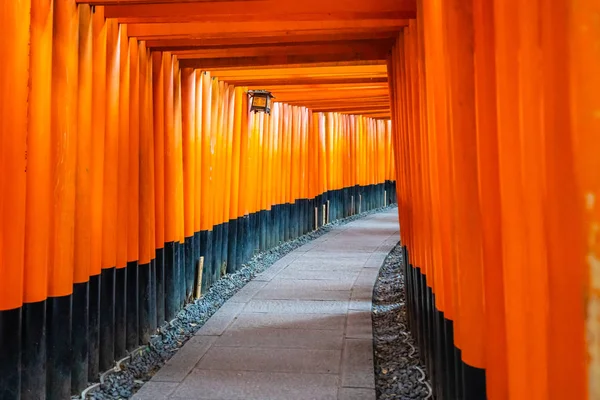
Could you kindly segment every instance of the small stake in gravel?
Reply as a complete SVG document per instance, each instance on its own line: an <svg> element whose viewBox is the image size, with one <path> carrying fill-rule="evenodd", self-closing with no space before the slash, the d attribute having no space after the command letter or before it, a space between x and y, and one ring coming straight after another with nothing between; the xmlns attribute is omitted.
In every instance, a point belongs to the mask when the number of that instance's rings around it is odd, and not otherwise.
<svg viewBox="0 0 600 400"><path fill-rule="evenodd" d="M331 222L330 221L330 202L328 199L327 204L327 223Z"/></svg>
<svg viewBox="0 0 600 400"><path fill-rule="evenodd" d="M327 205L323 204L323 225L326 225L327 221L326 220L326 206Z"/></svg>
<svg viewBox="0 0 600 400"><path fill-rule="evenodd" d="M200 298L202 293L201 292L202 279L204 260L204 256L200 257L198 270L197 277L197 284L196 288L195 299L199 299Z"/></svg>
<svg viewBox="0 0 600 400"><path fill-rule="evenodd" d="M314 230L316 231L318 228L318 207L315 207L315 225Z"/></svg>
<svg viewBox="0 0 600 400"><path fill-rule="evenodd" d="M384 198L383 207L385 207L387 202L387 191L384 190Z"/></svg>
<svg viewBox="0 0 600 400"><path fill-rule="evenodd" d="M354 197L352 194L351 199L351 210L352 214L355 214L355 208Z"/></svg>

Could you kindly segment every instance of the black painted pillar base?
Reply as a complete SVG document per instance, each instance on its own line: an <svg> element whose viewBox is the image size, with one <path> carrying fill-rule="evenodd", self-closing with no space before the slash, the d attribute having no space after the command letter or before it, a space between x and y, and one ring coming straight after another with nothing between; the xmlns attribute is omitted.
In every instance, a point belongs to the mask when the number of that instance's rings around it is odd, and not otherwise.
<svg viewBox="0 0 600 400"><path fill-rule="evenodd" d="M185 284L185 298L186 302L192 297L195 277L194 246L194 236L190 236L185 238L184 246Z"/></svg>
<svg viewBox="0 0 600 400"><path fill-rule="evenodd" d="M265 251L266 247L266 210L260 210L258 213L258 230L259 238L258 236L259 242L259 251Z"/></svg>
<svg viewBox="0 0 600 400"><path fill-rule="evenodd" d="M217 267L219 263L218 256L221 252L217 251L219 243L218 242L219 230L218 225L213 225L211 232L209 236L210 242L208 249L209 251L207 259L205 260L205 264L208 260L207 273L208 283L208 287L211 287L215 283L215 279Z"/></svg>
<svg viewBox="0 0 600 400"><path fill-rule="evenodd" d="M211 285L215 283L219 279L220 275L220 270L222 262L222 251L221 247L223 235L222 224L218 224L213 227L213 252L211 270Z"/></svg>
<svg viewBox="0 0 600 400"><path fill-rule="evenodd" d="M215 278L215 274L216 266L218 262L216 257L217 249L218 230L216 225L213 225L210 231L208 231L207 242L207 252L204 263L205 263L205 271L207 286L207 290L214 284Z"/></svg>
<svg viewBox="0 0 600 400"><path fill-rule="evenodd" d="M421 330L420 347L424 350L428 348L428 337L429 333L428 318L427 308L426 285L425 278L421 271L420 267L417 266L418 273L419 279L418 283L419 287L419 296L421 316L420 320L422 329ZM429 365L428 360L428 355L426 351L421 351L421 361L427 366Z"/></svg>
<svg viewBox="0 0 600 400"><path fill-rule="evenodd" d="M444 367L447 372L446 381L444 386L445 390L446 398L452 399L453 398L458 398L457 380L456 377L457 373L456 368L454 341L454 332L453 321L444 318L444 343L445 363Z"/></svg>
<svg viewBox="0 0 600 400"><path fill-rule="evenodd" d="M306 234L312 231L312 222L314 217L313 214L314 214L312 206L312 199L304 199L304 234Z"/></svg>
<svg viewBox="0 0 600 400"><path fill-rule="evenodd" d="M274 231L275 233L274 224L274 214L273 207L266 210L266 227L265 231L266 239L266 244L265 252L271 249L275 246L275 242Z"/></svg>
<svg viewBox="0 0 600 400"><path fill-rule="evenodd" d="M305 234L307 234L313 231L314 229L314 199L310 198L306 200L306 215L305 217L306 221L305 230Z"/></svg>
<svg viewBox="0 0 600 400"><path fill-rule="evenodd" d="M126 320L126 349L129 351L136 349L139 345L139 328L138 311L139 307L138 280L138 265L136 260L132 262L128 262L126 270L127 272L127 302L126 313L127 311Z"/></svg>
<svg viewBox="0 0 600 400"><path fill-rule="evenodd" d="M98 381L100 371L99 366L99 354L100 332L100 326L101 276L99 275L95 275L89 277L89 316L88 333L89 337L88 346L88 382L94 382Z"/></svg>
<svg viewBox="0 0 600 400"><path fill-rule="evenodd" d="M156 259L154 258L150 260L150 285L149 314L149 318L150 328L152 332L156 332L158 328L157 307L157 280Z"/></svg>
<svg viewBox="0 0 600 400"><path fill-rule="evenodd" d="M244 262L249 261L252 257L254 253L255 245L255 215L256 214L252 213L248 215L248 223L247 228L245 232L245 243Z"/></svg>
<svg viewBox="0 0 600 400"><path fill-rule="evenodd" d="M180 241L176 241L174 245L174 272L175 290L174 295L176 306L175 311L172 317L167 319L169 321L175 317L177 313L182 307L184 302L185 288L184 272L185 268L184 263L184 250L183 245Z"/></svg>
<svg viewBox="0 0 600 400"><path fill-rule="evenodd" d="M455 375L456 389L456 398L460 400L464 400L463 375L462 350L454 346Z"/></svg>
<svg viewBox="0 0 600 400"><path fill-rule="evenodd" d="M298 238L301 234L301 202L298 198L291 206L293 211L293 235L292 239L294 239Z"/></svg>
<svg viewBox="0 0 600 400"><path fill-rule="evenodd" d="M156 332L158 327L157 308L157 279L156 260L151 258L150 263L150 280L149 303L149 325L151 332Z"/></svg>
<svg viewBox="0 0 600 400"><path fill-rule="evenodd" d="M238 224L237 242L236 244L237 246L236 263L239 269L246 261L247 241L247 231L249 228L249 218L248 214L238 219Z"/></svg>
<svg viewBox="0 0 600 400"><path fill-rule="evenodd" d="M116 361L122 358L126 355L126 304L127 294L126 290L127 286L127 269L125 268L117 268L115 272L115 352L114 356Z"/></svg>
<svg viewBox="0 0 600 400"><path fill-rule="evenodd" d="M268 211L268 217L267 240L267 249L271 249L276 246L276 221L275 206L271 206L271 207Z"/></svg>
<svg viewBox="0 0 600 400"><path fill-rule="evenodd" d="M75 284L73 287L72 324L72 342L73 360L71 370L71 390L72 394L78 394L86 388L88 383L88 347L89 333L88 329L89 309L89 286L88 282Z"/></svg>
<svg viewBox="0 0 600 400"><path fill-rule="evenodd" d="M432 350L434 341L433 340L434 335L433 322L433 310L432 295L433 297L432 289L427 284L427 279L425 275L423 275L424 284L425 292L425 312L424 317L427 325L426 346L425 348L427 352L426 357L427 367L432 374L434 371L434 355Z"/></svg>
<svg viewBox="0 0 600 400"><path fill-rule="evenodd" d="M298 213L297 200L293 201L295 202L289 204L289 240L293 240L297 238L298 236Z"/></svg>
<svg viewBox="0 0 600 400"><path fill-rule="evenodd" d="M203 268L202 274L202 278L201 287L202 293L205 293L209 286L209 279L208 274L210 262L208 253L209 247L209 243L211 243L212 239L210 236L210 231L206 230L202 230L199 234L199 240L200 256L203 260L202 268Z"/></svg>
<svg viewBox="0 0 600 400"><path fill-rule="evenodd" d="M166 242L164 248L165 259L164 263L165 289L165 320L170 321L174 318L178 309L178 304L179 302L177 286L178 286L176 268L177 270L177 263L175 251L176 242Z"/></svg>
<svg viewBox="0 0 600 400"><path fill-rule="evenodd" d="M465 400L487 400L486 387L486 374L484 369L474 367L464 362L462 364L464 397Z"/></svg>
<svg viewBox="0 0 600 400"><path fill-rule="evenodd" d="M266 229L265 233L266 237L265 247L266 245L265 251L271 250L274 246L275 240L274 234L275 230L274 215L274 209L272 205L271 207L266 210Z"/></svg>
<svg viewBox="0 0 600 400"><path fill-rule="evenodd" d="M275 212L276 230L275 237L276 235L276 245L283 243L285 234L284 231L285 226L284 215L284 206L281 204L277 204Z"/></svg>
<svg viewBox="0 0 600 400"><path fill-rule="evenodd" d="M100 371L105 371L113 367L115 360L114 356L115 344L115 268L102 269L101 277L102 281L101 288L100 326Z"/></svg>
<svg viewBox="0 0 600 400"><path fill-rule="evenodd" d="M252 234L250 238L252 245L251 249L250 258L252 258L256 253L260 251L260 224L259 213L258 211L251 214L251 228Z"/></svg>
<svg viewBox="0 0 600 400"><path fill-rule="evenodd" d="M328 199L329 203L328 208L328 216L329 222L333 222L337 219L336 216L336 190L332 190L328 192Z"/></svg>
<svg viewBox="0 0 600 400"><path fill-rule="evenodd" d="M310 213L308 199L302 199L302 230L299 235L306 235L308 232L308 228L310 220L309 217L310 217Z"/></svg>
<svg viewBox="0 0 600 400"><path fill-rule="evenodd" d="M151 293L151 263L147 263L138 265L138 305L139 309L138 320L139 332L138 336L141 344L145 344L149 343L151 335L153 334L151 319L152 300Z"/></svg>
<svg viewBox="0 0 600 400"><path fill-rule="evenodd" d="M156 326L162 326L166 319L165 314L165 254L164 247L156 250L156 257L154 261L155 271L155 283L156 291L154 296L156 299Z"/></svg>
<svg viewBox="0 0 600 400"><path fill-rule="evenodd" d="M284 216L283 218L285 226L284 229L284 237L283 241L286 242L290 240L291 240L292 236L293 227L292 226L293 222L292 217L292 204L288 203L287 203L283 205L284 207Z"/></svg>
<svg viewBox="0 0 600 400"><path fill-rule="evenodd" d="M195 275L194 278L196 282L196 280L198 272L197 268L199 267L199 263L201 255L201 248L200 231L194 233L194 261L195 265L194 267L195 271ZM196 289L196 284L195 282L193 293Z"/></svg>
<svg viewBox="0 0 600 400"><path fill-rule="evenodd" d="M22 307L14 309L0 311L0 399L14 400L19 400L21 395L21 378L20 374L21 354L21 337L22 315Z"/></svg>
<svg viewBox="0 0 600 400"><path fill-rule="evenodd" d="M231 219L228 224L229 224L228 233L228 248L227 261L228 259L227 268L227 274L234 273L238 270L237 257L237 246L238 224L238 219Z"/></svg>
<svg viewBox="0 0 600 400"><path fill-rule="evenodd" d="M229 230L229 221L222 223L222 234L220 246L221 252L221 262L219 272L219 278L223 276L227 273L228 257Z"/></svg>
<svg viewBox="0 0 600 400"><path fill-rule="evenodd" d="M344 210L344 208L343 189L340 189L336 190L336 220L339 220L343 218Z"/></svg>
<svg viewBox="0 0 600 400"><path fill-rule="evenodd" d="M0 399L15 400L19 400L21 396L21 364L21 344L22 308L0 311Z"/></svg>
<svg viewBox="0 0 600 400"><path fill-rule="evenodd" d="M72 357L71 336L72 302L72 295L57 297L50 297L47 301L47 369L46 400L60 400L69 399L71 394L71 375Z"/></svg>
<svg viewBox="0 0 600 400"><path fill-rule="evenodd" d="M433 389L435 393L439 394L438 397L442 400L444 399L444 388L447 377L447 372L445 369L445 365L444 332L444 313L437 309L437 306L434 310L434 331L435 335L434 340L434 346L433 350L435 358L435 365L434 367L436 380L432 381L433 385ZM436 299L434 294L434 305Z"/></svg>
<svg viewBox="0 0 600 400"><path fill-rule="evenodd" d="M35 400L45 398L46 382L46 300L33 303L27 303L22 306L22 349L21 372L21 400ZM2 353L6 350L0 345L0 376L4 377L5 372L3 369L4 358ZM0 311L0 338L5 334L1 331L2 321L2 311ZM0 398L5 398L1 389L0 391ZM87 380L87 369L83 371ZM14 324L11 328L16 328Z"/></svg>
<svg viewBox="0 0 600 400"><path fill-rule="evenodd" d="M312 218L316 218L316 222L315 220L312 228L316 230L322 227L323 216L322 209L322 197L323 196L319 195L315 197L313 205L313 212L312 210L314 217ZM316 212L315 214L315 210L316 208Z"/></svg>
<svg viewBox="0 0 600 400"><path fill-rule="evenodd" d="M213 282L213 275L214 255L213 248L215 232L213 228L207 232L207 244L205 249L206 253L204 262L205 268L204 274L206 281L206 290L212 286Z"/></svg>

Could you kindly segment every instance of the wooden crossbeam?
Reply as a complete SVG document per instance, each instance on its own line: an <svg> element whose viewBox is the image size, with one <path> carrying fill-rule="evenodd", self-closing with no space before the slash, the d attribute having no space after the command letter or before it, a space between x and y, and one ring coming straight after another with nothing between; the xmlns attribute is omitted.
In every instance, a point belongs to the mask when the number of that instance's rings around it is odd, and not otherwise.
<svg viewBox="0 0 600 400"><path fill-rule="evenodd" d="M290 43L297 44L301 43L320 42L332 43L340 41L369 40L394 40L397 36L397 32L393 30L373 31L363 30L352 32L345 32L341 33L333 31L328 33L324 32L317 34L308 33L303 35L250 37L243 36L239 37L220 37L216 36L209 39L205 38L200 39L188 38L164 38L149 40L146 41L146 46L158 51L191 50L206 47L237 46L247 46L273 44L283 44Z"/></svg>
<svg viewBox="0 0 600 400"><path fill-rule="evenodd" d="M353 19L364 15L383 14L395 17L399 15L403 18L414 18L416 13L416 3L411 0L381 0L368 2L363 0L330 0L326 1L314 0L297 1L293 0L264 0L242 1L238 0L218 1L153 0L76 0L82 3L98 4L107 5L105 15L109 18L118 18L125 22L140 21L158 21L162 19L172 22L182 22L189 18L196 19L210 20L216 17L228 17L243 16L246 21L258 16L264 19L297 15L319 16L318 19L339 18L344 14Z"/></svg>
<svg viewBox="0 0 600 400"><path fill-rule="evenodd" d="M387 77L387 67L385 62L380 63L364 65L334 65L330 66L320 65L310 65L302 67L295 66L288 68L280 68L249 69L239 70L235 69L229 70L221 70L213 72L212 75L226 80L231 79L247 78L258 79L274 79L279 77L294 78L318 78L361 77Z"/></svg>
<svg viewBox="0 0 600 400"><path fill-rule="evenodd" d="M235 46L201 47L193 49L179 50L174 50L173 54L177 55L179 59L207 59L237 57L263 57L285 55L309 55L332 54L363 54L367 55L372 54L377 58L386 56L394 43L391 41L360 40L362 41L346 41L334 43L322 42L317 42L294 44L259 45L245 46Z"/></svg>
<svg viewBox="0 0 600 400"><path fill-rule="evenodd" d="M258 85L265 88L276 88L280 90L302 88L302 89L321 88L331 88L375 86L387 86L387 77L370 77L366 78L356 77L327 77L325 78L296 78L292 81L286 78L270 79L262 79L258 81L249 78L233 79L227 79L228 82L240 86L253 86ZM256 89L258 87L252 87Z"/></svg>
<svg viewBox="0 0 600 400"><path fill-rule="evenodd" d="M218 74L224 71L231 72L236 71L240 74L250 71L265 70L276 70L280 71L297 69L318 68L324 67L333 68L338 68L342 67L349 68L359 66L377 66L386 68L387 62L386 60L353 60L351 61L325 61L313 63L308 62L300 64L282 64L260 65L250 67L242 66L215 67L211 70L214 74ZM381 75L375 74L371 74L372 77L378 77ZM343 75L341 78L351 76L349 75ZM336 76L335 74L331 76Z"/></svg>
<svg viewBox="0 0 600 400"><path fill-rule="evenodd" d="M212 70L217 68L244 67L272 66L286 64L297 64L297 65L327 62L347 62L363 60L385 60L387 52L380 49L367 50L363 53L322 54L315 55L311 54L307 55L278 55L272 56L216 58L208 59L181 59L181 67L196 68L206 70Z"/></svg>
<svg viewBox="0 0 600 400"><path fill-rule="evenodd" d="M170 23L139 23L129 24L128 35L142 39L158 39L166 37L177 38L204 38L234 36L242 37L247 36L258 37L279 35L284 36L301 36L311 32L319 35L323 31L334 33L352 32L357 29L370 29L384 31L392 29L400 29L408 25L408 19L370 19L366 20L304 21L273 21L267 24L261 21L215 22L186 22L174 24Z"/></svg>

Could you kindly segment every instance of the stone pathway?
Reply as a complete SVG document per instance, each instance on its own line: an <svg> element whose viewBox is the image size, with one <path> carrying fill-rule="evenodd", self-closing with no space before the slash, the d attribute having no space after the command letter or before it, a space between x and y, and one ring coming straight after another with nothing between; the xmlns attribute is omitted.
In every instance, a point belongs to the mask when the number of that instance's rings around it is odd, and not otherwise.
<svg viewBox="0 0 600 400"><path fill-rule="evenodd" d="M137 400L192 400L199 399L222 400L375 400L371 308L373 286L385 257L398 241L397 209L391 209L335 228L330 232L288 254L250 282L225 304L167 363L133 398Z"/></svg>

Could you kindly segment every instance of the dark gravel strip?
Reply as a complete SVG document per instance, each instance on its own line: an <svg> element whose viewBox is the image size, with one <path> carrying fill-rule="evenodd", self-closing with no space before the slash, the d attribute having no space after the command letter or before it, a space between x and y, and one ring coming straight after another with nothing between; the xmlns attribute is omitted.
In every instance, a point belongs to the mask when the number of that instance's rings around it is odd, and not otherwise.
<svg viewBox="0 0 600 400"><path fill-rule="evenodd" d="M369 211L333 222L315 231L288 242L282 244L270 250L256 255L236 273L227 275L218 281L198 300L187 305L170 324L166 324L160 328L158 333L151 338L150 344L135 351L131 354L130 358L123 361L120 366L121 371L104 374L103 383L96 388L90 389L86 399L105 400L128 399L164 365L227 300L257 275L271 266L282 257L301 246L331 231L332 226L340 226L388 208L388 207Z"/></svg>
<svg viewBox="0 0 600 400"><path fill-rule="evenodd" d="M404 280L402 264L402 249L399 243L389 254L380 270L379 276L375 284L373 299L373 310L372 314L373 324L376 391L378 400L392 400L432 399L430 385L426 376L426 369L420 362L418 358L418 349L407 328L407 319L405 303Z"/></svg>

